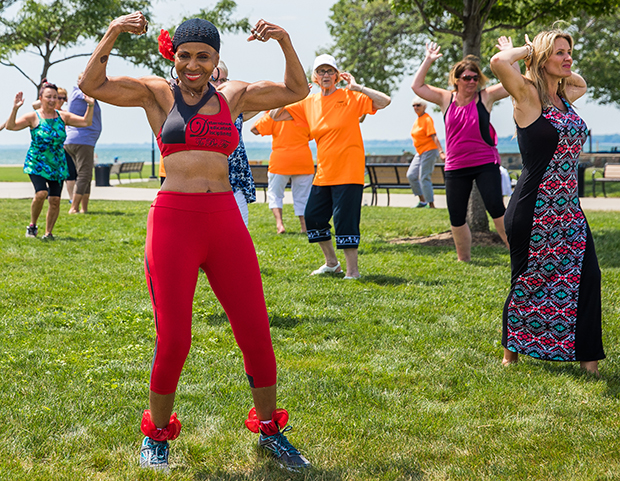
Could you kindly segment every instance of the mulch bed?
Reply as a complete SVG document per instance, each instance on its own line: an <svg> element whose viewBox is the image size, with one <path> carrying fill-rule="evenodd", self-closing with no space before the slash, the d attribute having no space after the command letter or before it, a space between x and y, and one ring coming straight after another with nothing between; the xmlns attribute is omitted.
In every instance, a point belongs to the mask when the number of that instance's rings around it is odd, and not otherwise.
<svg viewBox="0 0 620 481"><path fill-rule="evenodd" d="M449 246L453 247L454 243L452 235L450 231L446 231L438 234L434 234L429 236L400 238L388 241L393 244L415 244L429 246ZM472 232L472 245L477 246L487 246L504 245L499 235L495 232L488 231L490 232Z"/></svg>

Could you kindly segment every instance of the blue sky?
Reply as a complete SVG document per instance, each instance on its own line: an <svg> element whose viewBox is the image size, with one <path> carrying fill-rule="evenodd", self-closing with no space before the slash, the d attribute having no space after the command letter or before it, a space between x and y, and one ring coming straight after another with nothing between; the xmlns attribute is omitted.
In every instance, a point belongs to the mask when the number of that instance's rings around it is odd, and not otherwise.
<svg viewBox="0 0 620 481"><path fill-rule="evenodd" d="M315 50L330 45L331 41L326 25L334 0L315 0L308 2L285 0L271 0L267 2L257 2L253 0L237 0L236 16L249 17L251 24L261 18L280 25L289 31L294 45L305 68L311 67ZM248 81L266 79L278 81L282 79L284 64L282 55L277 43L246 42L247 34L223 35L221 57L229 66L231 78ZM410 103L413 96L410 86L413 75L408 75L403 78L400 89L392 94L392 105L374 116L369 116L361 126L365 139L401 140L409 138L410 127L416 118ZM143 110L135 108L119 108L107 105L102 105L103 127L100 143L135 143L150 142L151 136ZM576 103L578 110L596 135L620 133L620 111L614 107L599 106L582 99ZM27 103L19 112L26 113L28 106L35 98L34 88L14 69L0 66L5 93L0 100L0 118L4 119L9 116L15 93L21 90L25 93ZM154 4L152 24L168 24L196 11L200 8L214 5L216 0L159 1ZM62 63L52 68L49 75L50 81L69 89L75 84L78 75L86 64L86 56ZM500 137L511 135L514 131L511 104L505 99L493 108L491 119ZM118 58L112 58L109 63L108 74L139 76L150 74L147 70L136 67ZM30 140L28 131L10 132L5 130L0 133L0 145L27 145ZM41 65L37 57L24 53L17 63L37 79L40 74ZM443 121L440 114L428 109L434 119L439 136L443 139ZM244 137L249 141L261 140L249 132L250 120L244 130ZM80 53L92 51L94 44L86 44L70 53Z"/></svg>

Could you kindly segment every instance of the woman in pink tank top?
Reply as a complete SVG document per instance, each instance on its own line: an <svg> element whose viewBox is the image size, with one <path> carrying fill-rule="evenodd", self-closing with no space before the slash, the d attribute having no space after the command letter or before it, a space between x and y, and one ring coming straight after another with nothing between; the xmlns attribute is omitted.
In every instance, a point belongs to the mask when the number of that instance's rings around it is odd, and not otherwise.
<svg viewBox="0 0 620 481"><path fill-rule="evenodd" d="M500 83L485 89L481 88L488 80L481 71L476 57L468 56L453 66L450 73L450 83L454 88L450 90L438 88L425 83L426 74L434 61L441 57L440 48L436 43L432 42L426 45L426 57L416 73L412 85L413 91L420 97L439 106L444 116L446 135L445 179L447 203L450 216L451 229L459 261L471 261L471 233L466 221L467 207L474 179L480 192L487 210L493 219L497 231L508 247L503 220L505 210L501 189L501 179L499 169L500 159L496 146L498 137L490 123L490 110L495 102L509 95Z"/></svg>

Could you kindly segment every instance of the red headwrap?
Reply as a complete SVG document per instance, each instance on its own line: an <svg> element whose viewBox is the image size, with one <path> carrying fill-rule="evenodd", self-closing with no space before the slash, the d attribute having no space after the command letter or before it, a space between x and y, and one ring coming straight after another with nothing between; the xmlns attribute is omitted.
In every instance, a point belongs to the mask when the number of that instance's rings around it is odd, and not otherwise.
<svg viewBox="0 0 620 481"><path fill-rule="evenodd" d="M161 32L158 38L159 51L165 59L169 60L174 61L174 53L172 41L168 31L161 29Z"/></svg>

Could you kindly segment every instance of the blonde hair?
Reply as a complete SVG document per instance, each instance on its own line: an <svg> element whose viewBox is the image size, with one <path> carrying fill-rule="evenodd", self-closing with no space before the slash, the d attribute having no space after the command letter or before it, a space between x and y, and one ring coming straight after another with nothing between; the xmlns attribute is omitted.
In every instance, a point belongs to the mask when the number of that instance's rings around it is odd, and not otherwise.
<svg viewBox="0 0 620 481"><path fill-rule="evenodd" d="M475 72L479 77L478 86L480 90L489 80L482 72L479 65L480 59L473 55L467 55L463 60L455 64L452 68L449 75L449 84L454 87L454 91L458 90L457 85L457 81L464 71L469 70Z"/></svg>
<svg viewBox="0 0 620 481"><path fill-rule="evenodd" d="M553 104L552 103L548 93L548 88L544 66L555 50L555 41L560 38L567 40L572 51L573 45L573 39L571 35L555 28L554 30L544 31L535 36L532 41L533 51L531 61L526 76L534 85L538 93L543 109ZM557 94L570 104L572 105L566 94L566 78L562 78L558 85Z"/></svg>
<svg viewBox="0 0 620 481"><path fill-rule="evenodd" d="M58 87L58 94L61 95L59 94L64 94L66 98L67 94L67 90L61 87Z"/></svg>

